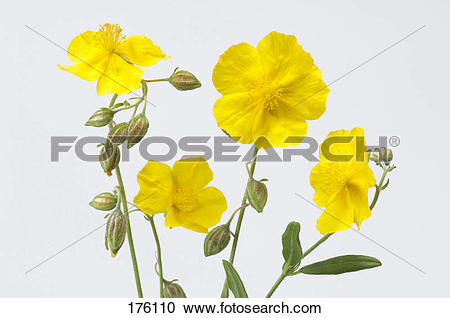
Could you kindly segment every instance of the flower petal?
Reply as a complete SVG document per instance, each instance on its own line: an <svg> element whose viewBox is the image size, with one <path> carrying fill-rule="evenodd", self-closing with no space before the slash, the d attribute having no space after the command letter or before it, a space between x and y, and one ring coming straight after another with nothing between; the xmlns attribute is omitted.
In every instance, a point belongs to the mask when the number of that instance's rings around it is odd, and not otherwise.
<svg viewBox="0 0 450 318"><path fill-rule="evenodd" d="M357 225L359 229L362 222L371 216L371 213L368 202L368 189L366 188L364 182L360 187L356 183L352 183L349 187L349 190L353 208L354 214L354 220Z"/></svg>
<svg viewBox="0 0 450 318"><path fill-rule="evenodd" d="M105 95L114 93L121 94L125 94L139 88L141 79L144 71L126 61L121 57L113 53L109 58L104 74L99 79L97 85L97 91L98 95Z"/></svg>
<svg viewBox="0 0 450 318"><path fill-rule="evenodd" d="M246 43L241 43L232 46L228 49L219 57L219 61L216 65L213 71L213 78L212 78L214 85L219 92L224 95L234 93L247 92L254 83L258 81L263 75L260 59L254 47Z"/></svg>
<svg viewBox="0 0 450 318"><path fill-rule="evenodd" d="M307 124L302 114L294 108L282 106L275 110L269 111L264 110L260 116L255 117L255 128L254 135L258 137L265 136L269 141L271 146L276 147L280 146L285 147L299 144L307 132ZM260 139L255 142L256 147L261 148L268 148L269 145L263 140ZM296 142L292 142L286 143L286 138L290 136L300 137L296 138Z"/></svg>
<svg viewBox="0 0 450 318"><path fill-rule="evenodd" d="M304 78L308 75L314 66L313 61L309 53L305 52L297 42L296 36L288 35L273 31L264 37L257 45L257 51L261 58L265 71L265 75L273 80L286 84Z"/></svg>
<svg viewBox="0 0 450 318"><path fill-rule="evenodd" d="M369 166L367 162L361 163L359 162L354 164L356 167L354 168L355 170L351 177L350 183L353 184L358 185L366 189L368 189L375 186L376 182L376 180L373 172Z"/></svg>
<svg viewBox="0 0 450 318"><path fill-rule="evenodd" d="M156 45L148 38L144 36L130 36L125 39L120 45L117 50L117 53L125 58L130 62L137 65L145 67L151 66L157 63L158 61L163 60L170 58L170 57L165 55L160 48Z"/></svg>
<svg viewBox="0 0 450 318"><path fill-rule="evenodd" d="M215 225L220 221L222 213L227 209L227 205L226 200L222 192L218 189L214 187L208 187L198 192L198 207L193 211L186 214L186 217L189 223L196 224L202 227L207 229Z"/></svg>
<svg viewBox="0 0 450 318"><path fill-rule="evenodd" d="M319 151L319 156L321 161L329 161L327 157L323 153L323 147L327 146L327 152L329 152L333 155L353 155L352 161L356 161L356 157L360 157L366 149L365 144L364 132L362 128L354 128L350 131L344 130L331 131L320 146ZM339 137L352 137L350 141L344 140L340 140ZM365 153L363 162L368 163L368 155L369 154ZM328 142L326 143L326 139Z"/></svg>
<svg viewBox="0 0 450 318"><path fill-rule="evenodd" d="M153 214L167 212L172 203L172 177L170 168L168 165L154 161L149 161L138 174L137 179L140 186L140 191L135 197L133 201L145 214Z"/></svg>
<svg viewBox="0 0 450 318"><path fill-rule="evenodd" d="M283 86L284 88L280 101L293 107L294 107L300 111L305 119L310 120L318 119L326 111L326 104L327 96L330 91L322 79L321 71L316 67L314 66L310 73L304 78L300 80L293 81L289 84Z"/></svg>
<svg viewBox="0 0 450 318"><path fill-rule="evenodd" d="M241 143L246 144L253 143L255 140L254 130L256 126L256 121L261 115L263 111L263 107L259 105L258 100L253 99L246 93L236 94L226 95L218 99L215 104L213 110L213 114L217 121L218 126Z"/></svg>
<svg viewBox="0 0 450 318"><path fill-rule="evenodd" d="M172 207L167 215L166 214L165 221L165 226L168 227L176 227L181 226L187 229L198 232L203 233L207 233L208 229L200 225L194 223L190 223L187 218L187 216L186 216L188 212L182 211L176 208L177 207Z"/></svg>
<svg viewBox="0 0 450 318"><path fill-rule="evenodd" d="M213 177L213 173L209 167L208 163L201 156L196 158L192 158L181 160L176 161L172 169L173 180L175 188L184 188L188 187L194 191L197 191L205 187L211 181Z"/></svg>
<svg viewBox="0 0 450 318"><path fill-rule="evenodd" d="M93 81L97 79L102 75L106 65L108 58L107 56L98 55L89 59L70 66L64 67L57 65L61 69L67 71L79 77L84 80Z"/></svg>
<svg viewBox="0 0 450 318"><path fill-rule="evenodd" d="M282 34L277 32L271 32L258 43L257 50L260 55L264 65L266 76L283 88L283 92L280 101L292 107L296 106L303 115L304 119L313 120L319 118L324 112L326 108L326 99L329 91L322 79L321 71L314 64L311 55L302 49L295 36Z"/></svg>
<svg viewBox="0 0 450 318"><path fill-rule="evenodd" d="M99 55L107 56L107 52L103 49L98 40L97 32L87 31L80 34L73 39L70 43L67 51L69 59L76 63L89 60Z"/></svg>
<svg viewBox="0 0 450 318"><path fill-rule="evenodd" d="M354 218L352 206L349 191L344 189L333 195L333 198L331 199L329 204L323 213L317 221L316 227L320 232L322 234L332 233L349 229L354 222Z"/></svg>
<svg viewBox="0 0 450 318"><path fill-rule="evenodd" d="M333 195L343 189L342 179L343 178L339 176L342 175L342 171L339 170L339 165L332 163L325 162L321 162L314 166L310 175L310 183L314 190L316 191L314 195L313 199L316 204L321 207L326 207Z"/></svg>

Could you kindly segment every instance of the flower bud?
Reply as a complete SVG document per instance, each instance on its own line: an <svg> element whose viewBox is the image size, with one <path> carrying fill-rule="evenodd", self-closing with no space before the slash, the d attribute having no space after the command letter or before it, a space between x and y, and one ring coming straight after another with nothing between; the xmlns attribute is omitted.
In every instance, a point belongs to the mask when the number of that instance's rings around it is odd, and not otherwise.
<svg viewBox="0 0 450 318"><path fill-rule="evenodd" d="M123 122L116 125L110 130L108 135L108 139L111 143L115 145L119 145L123 143L126 140L127 136L127 128L128 124L125 122Z"/></svg>
<svg viewBox="0 0 450 318"><path fill-rule="evenodd" d="M226 248L229 243L230 239L230 235L231 233L228 224L218 226L210 231L206 236L204 242L204 254L206 257L217 254Z"/></svg>
<svg viewBox="0 0 450 318"><path fill-rule="evenodd" d="M112 258L116 255L123 244L126 236L126 219L122 212L118 209L110 214L107 221L105 237L105 243L107 250L110 250Z"/></svg>
<svg viewBox="0 0 450 318"><path fill-rule="evenodd" d="M109 211L113 209L117 204L117 196L113 194L108 192L104 192L99 194L95 196L91 202L90 201L89 205L98 210L105 211Z"/></svg>
<svg viewBox="0 0 450 318"><path fill-rule="evenodd" d="M389 164L391 160L392 162L393 156L392 150L384 147L380 147L382 148L377 148L372 152L371 153L370 159L378 164L382 162L388 164Z"/></svg>
<svg viewBox="0 0 450 318"><path fill-rule="evenodd" d="M172 282L166 282L163 291L163 298L186 298L186 295L182 288L179 284Z"/></svg>
<svg viewBox="0 0 450 318"><path fill-rule="evenodd" d="M139 143L146 134L149 127L149 122L146 116L142 113L132 119L129 124L127 138L127 145L128 149L129 149L136 144Z"/></svg>
<svg viewBox="0 0 450 318"><path fill-rule="evenodd" d="M201 87L201 84L197 78L191 73L187 71L182 70L174 72L171 76L170 75L169 82L178 90L184 91L188 90L192 90Z"/></svg>
<svg viewBox="0 0 450 318"><path fill-rule="evenodd" d="M114 145L109 144L104 146L103 146L100 152L99 156L100 164L105 172L109 177L113 174L110 172L116 168L120 161L120 151L118 147Z"/></svg>
<svg viewBox="0 0 450 318"><path fill-rule="evenodd" d="M102 127L110 123L114 116L114 112L108 108L100 108L102 109L96 111L89 119L85 124L87 126Z"/></svg>
<svg viewBox="0 0 450 318"><path fill-rule="evenodd" d="M252 179L248 182L246 191L247 193L247 197L251 206L258 212L260 213L262 212L267 201L268 195L267 187L266 186L263 182Z"/></svg>

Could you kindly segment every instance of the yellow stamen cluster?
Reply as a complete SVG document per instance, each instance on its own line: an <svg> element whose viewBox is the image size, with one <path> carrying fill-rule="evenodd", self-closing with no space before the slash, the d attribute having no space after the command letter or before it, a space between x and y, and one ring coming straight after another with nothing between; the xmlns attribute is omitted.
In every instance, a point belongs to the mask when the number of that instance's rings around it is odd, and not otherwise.
<svg viewBox="0 0 450 318"><path fill-rule="evenodd" d="M97 32L99 41L104 48L111 52L114 52L118 45L125 39L125 35L121 35L122 29L118 24L111 24L107 23L103 25L100 25L99 31Z"/></svg>
<svg viewBox="0 0 450 318"><path fill-rule="evenodd" d="M176 192L174 196L174 205L180 210L188 212L192 211L197 207L198 203L198 196L192 189L188 188L181 188L176 191Z"/></svg>

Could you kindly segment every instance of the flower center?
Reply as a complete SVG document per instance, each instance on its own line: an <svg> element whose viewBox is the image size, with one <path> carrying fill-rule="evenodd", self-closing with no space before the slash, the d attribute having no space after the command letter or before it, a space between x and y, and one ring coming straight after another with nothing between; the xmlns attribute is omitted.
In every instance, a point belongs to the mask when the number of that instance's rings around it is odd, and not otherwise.
<svg viewBox="0 0 450 318"><path fill-rule="evenodd" d="M281 96L283 92L283 88L272 85L270 85L270 86L266 88L266 90L264 94L265 100L265 109L269 111L276 110L279 106L279 99Z"/></svg>
<svg viewBox="0 0 450 318"><path fill-rule="evenodd" d="M113 24L106 23L106 24L100 26L100 28L98 32L97 31L98 39L98 40L103 47L107 50L111 52L114 52L117 47L125 38L125 36L121 34L122 30L120 26L116 24L111 25Z"/></svg>
<svg viewBox="0 0 450 318"><path fill-rule="evenodd" d="M264 107L267 111L271 111L276 110L279 106L279 100L281 97L283 92L283 88L276 83L266 81L266 82L255 83L250 91L250 95L256 97L261 97L264 101Z"/></svg>
<svg viewBox="0 0 450 318"><path fill-rule="evenodd" d="M174 204L178 209L183 211L190 212L194 210L198 205L198 196L192 189L188 188L180 188L175 192L174 199Z"/></svg>

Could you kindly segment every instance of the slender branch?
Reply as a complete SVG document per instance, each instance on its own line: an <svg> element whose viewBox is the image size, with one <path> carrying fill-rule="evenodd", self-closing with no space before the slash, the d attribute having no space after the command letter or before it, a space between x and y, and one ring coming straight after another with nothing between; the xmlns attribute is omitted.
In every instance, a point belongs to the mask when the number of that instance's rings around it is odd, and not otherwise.
<svg viewBox="0 0 450 318"><path fill-rule="evenodd" d="M379 197L380 192L382 191L382 187L386 176L389 171L386 167L383 167L383 173L381 179L376 187L376 191L374 195L373 199L370 205L370 210L372 211L376 204ZM304 252L301 258L301 260L303 259L323 243L331 237L335 233L329 233L325 235ZM270 298L281 283L288 274L283 272L280 276L269 291L265 298ZM289 275L292 276L299 274L301 270L299 270Z"/></svg>
<svg viewBox="0 0 450 318"><path fill-rule="evenodd" d="M281 283L286 277L286 274L283 272L276 281L272 287L269 291L266 296L266 298L270 298Z"/></svg>
<svg viewBox="0 0 450 318"><path fill-rule="evenodd" d="M234 233L233 243L229 259L229 263L233 264L236 252L239 236L245 210L247 206L247 194L245 189L244 195L242 201L238 219ZM256 164L258 148L255 145L255 151L254 149L253 157L251 162L251 166L247 183L250 181L253 176ZM225 280L222 291L221 296L223 298L227 298L229 295L228 285L226 280Z"/></svg>
<svg viewBox="0 0 450 318"><path fill-rule="evenodd" d="M376 187L376 191L374 197L370 206L370 210L372 210L377 202L379 195L382 190L381 189L383 185L384 181L385 178L388 172L388 169L384 168L384 170L381 178L379 183Z"/></svg>
<svg viewBox="0 0 450 318"><path fill-rule="evenodd" d="M127 235L129 246L131 256L132 260L135 279L137 292L139 298L142 298L143 296L138 266L134 245L133 240L131 228L129 215L127 201L123 182L119 166L114 169L116 173L123 205L123 210L127 223Z"/></svg>
<svg viewBox="0 0 450 318"><path fill-rule="evenodd" d="M157 258L158 268L159 282L160 294L160 298L163 298L163 293L164 283L163 272L162 261L161 248L160 243L155 224L153 218L153 216L150 216L146 219L148 219L151 225L152 230L156 245L157 251Z"/></svg>
<svg viewBox="0 0 450 318"><path fill-rule="evenodd" d="M109 107L112 107L114 104L118 96L118 95L116 92L112 97L110 102Z"/></svg>
<svg viewBox="0 0 450 318"><path fill-rule="evenodd" d="M162 82L169 81L169 78L163 78L159 79L155 79L147 80L143 80L143 82Z"/></svg>

